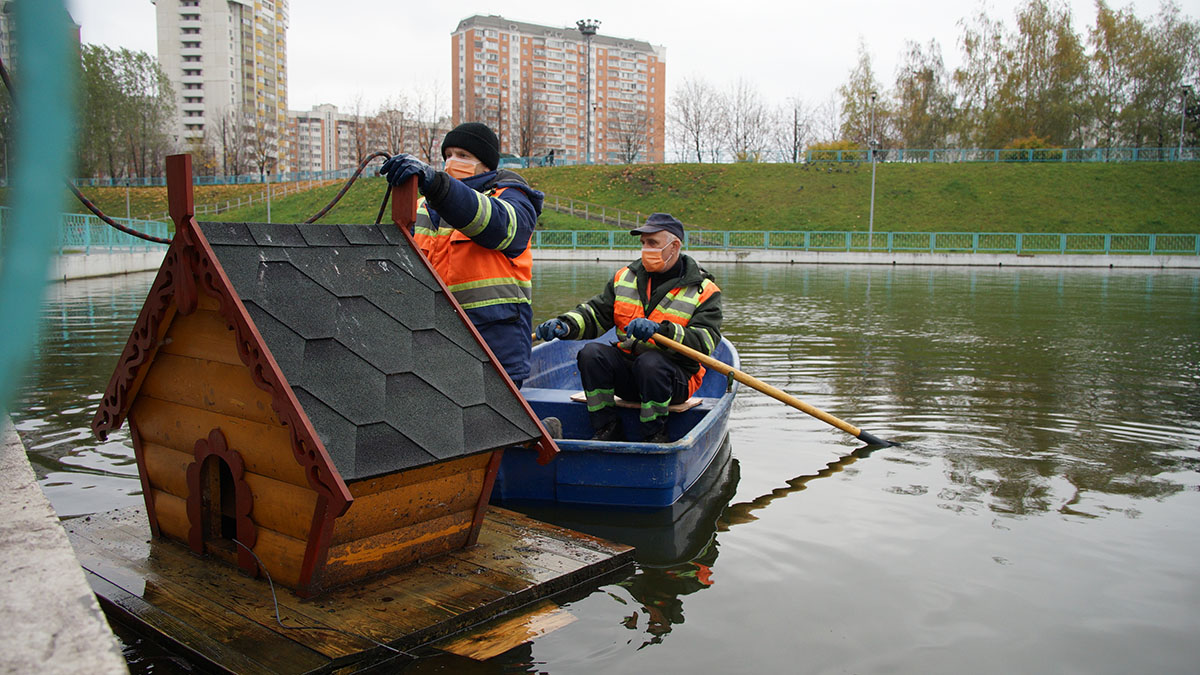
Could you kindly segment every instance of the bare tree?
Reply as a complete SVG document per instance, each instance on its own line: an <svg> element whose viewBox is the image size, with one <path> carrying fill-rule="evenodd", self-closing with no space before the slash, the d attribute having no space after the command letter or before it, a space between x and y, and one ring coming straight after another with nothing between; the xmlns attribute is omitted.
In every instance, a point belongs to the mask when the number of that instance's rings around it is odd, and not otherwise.
<svg viewBox="0 0 1200 675"><path fill-rule="evenodd" d="M816 110L799 98L793 98L776 114L774 129L774 144L781 158L787 162L798 163L803 159L805 148L812 139L814 134Z"/></svg>
<svg viewBox="0 0 1200 675"><path fill-rule="evenodd" d="M632 164L645 154L650 125L648 117L644 110L619 111L614 116L610 116L608 124L608 136L616 141L618 160L625 164Z"/></svg>
<svg viewBox="0 0 1200 675"><path fill-rule="evenodd" d="M218 128L216 142L219 146L221 168L223 175L237 175L243 173L246 167L248 136L247 128L243 120L243 116L236 108L228 108L218 119Z"/></svg>
<svg viewBox="0 0 1200 675"><path fill-rule="evenodd" d="M370 121L370 149L380 148L391 154L403 152L407 144L407 132L409 128L409 114L407 110L407 101L403 97L385 100L380 110Z"/></svg>
<svg viewBox="0 0 1200 675"><path fill-rule="evenodd" d="M841 122L842 116L841 107L835 95L831 94L828 99L814 110L813 116L814 124L813 131L817 141L829 142L841 139Z"/></svg>
<svg viewBox="0 0 1200 675"><path fill-rule="evenodd" d="M516 127L516 139L515 150L521 157L531 157L544 149L544 139L546 132L546 125L545 104L536 101L531 85L522 88L517 112Z"/></svg>
<svg viewBox="0 0 1200 675"><path fill-rule="evenodd" d="M743 78L739 78L733 85L725 99L725 115L727 144L736 161L759 161L768 144L771 125L771 117L768 108L764 105L756 88Z"/></svg>
<svg viewBox="0 0 1200 675"><path fill-rule="evenodd" d="M277 152L278 145L275 131L265 128L259 128L249 137L249 149L252 160L260 175L261 179L265 181L267 172L275 167L278 161Z"/></svg>
<svg viewBox="0 0 1200 675"><path fill-rule="evenodd" d="M430 164L436 164L441 162L439 147L446 125L438 85L435 83L418 96L413 106L413 115L416 121L416 146L419 154Z"/></svg>
<svg viewBox="0 0 1200 675"><path fill-rule="evenodd" d="M676 143L680 150L681 158L694 158L696 162L702 163L707 159L712 162L717 161L723 137L721 96L703 79L686 78L676 91L671 103L670 122L673 128Z"/></svg>
<svg viewBox="0 0 1200 675"><path fill-rule="evenodd" d="M354 164L356 165L367 153L369 135L368 122L363 97L361 92L355 99L350 111L351 120L350 125L352 130L354 153Z"/></svg>

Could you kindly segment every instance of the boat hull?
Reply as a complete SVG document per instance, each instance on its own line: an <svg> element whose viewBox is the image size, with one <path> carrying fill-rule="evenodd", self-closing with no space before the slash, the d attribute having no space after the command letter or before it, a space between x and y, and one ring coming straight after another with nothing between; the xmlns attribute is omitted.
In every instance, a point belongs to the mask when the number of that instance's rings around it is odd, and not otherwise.
<svg viewBox="0 0 1200 675"><path fill-rule="evenodd" d="M519 448L506 449L492 495L493 501L539 501L610 506L663 507L674 503L696 482L712 462L726 434L728 418L739 384L710 369L696 395L702 402L691 410L671 413L668 420L669 443L609 442L588 440L593 433L585 404L571 400L571 395L582 391L575 356L587 341L555 341L534 347L532 373L521 391L539 418L554 416L562 422L564 438L557 441L561 453L545 466L536 464L536 451ZM638 430L637 409L619 409L619 417L628 437L636 437ZM732 344L723 339L713 356L738 368L738 354ZM612 332L597 340L612 342Z"/></svg>

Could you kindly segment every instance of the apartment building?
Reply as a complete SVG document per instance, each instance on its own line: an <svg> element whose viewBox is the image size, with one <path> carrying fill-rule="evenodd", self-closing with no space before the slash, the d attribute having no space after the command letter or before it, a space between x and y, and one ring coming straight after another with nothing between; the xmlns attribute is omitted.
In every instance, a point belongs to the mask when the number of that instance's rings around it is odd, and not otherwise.
<svg viewBox="0 0 1200 675"><path fill-rule="evenodd" d="M238 145L246 151L247 170L290 171L286 163L287 92L286 35L289 19L289 0L151 0L156 6L158 58L173 87L178 101L177 140L181 146L206 145L219 155L228 152L226 146Z"/></svg>
<svg viewBox="0 0 1200 675"><path fill-rule="evenodd" d="M587 39L578 29L547 26L517 21L494 15L476 15L463 20L451 35L453 96L452 113L454 122L481 121L492 127L500 138L502 151L520 156L543 157L553 150L555 158L578 162L611 163L660 162L664 161L666 72L665 48L643 41L596 34ZM593 114L588 115L588 86Z"/></svg>
<svg viewBox="0 0 1200 675"><path fill-rule="evenodd" d="M289 154L289 164L291 170L305 172L322 172L357 166L359 161L357 140L360 123L354 116L339 112L337 106L326 104L313 106L312 111L288 111L287 135L290 141Z"/></svg>

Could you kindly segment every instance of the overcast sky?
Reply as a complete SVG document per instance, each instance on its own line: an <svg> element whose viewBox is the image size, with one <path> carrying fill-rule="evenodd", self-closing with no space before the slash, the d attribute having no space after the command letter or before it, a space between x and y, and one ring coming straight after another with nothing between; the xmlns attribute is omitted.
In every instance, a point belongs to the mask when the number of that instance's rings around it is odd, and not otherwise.
<svg viewBox="0 0 1200 675"><path fill-rule="evenodd" d="M443 106L449 111L450 34L461 20L475 14L499 13L507 18L550 26L572 27L578 18L601 20L600 34L643 40L666 48L668 94L686 77L701 77L721 89L744 76L770 104L780 104L795 97L816 105L826 102L855 66L859 41L865 41L877 76L885 90L891 88L907 41L939 41L948 69L959 64L959 22L983 8L1012 27L1016 9L1023 0L932 0L730 1L693 0L689 3L635 1L515 0L492 2L385 0L290 0L290 27L288 33L289 109L304 110L325 102L348 108L360 97L369 111L386 99L439 87ZM157 53L154 3L149 0L67 0L84 42ZM1094 0L1068 0L1076 33L1084 35L1095 20ZM1160 0L1108 0L1111 8L1131 7L1145 21L1159 12ZM1193 19L1200 14L1200 0L1180 0L1182 11Z"/></svg>

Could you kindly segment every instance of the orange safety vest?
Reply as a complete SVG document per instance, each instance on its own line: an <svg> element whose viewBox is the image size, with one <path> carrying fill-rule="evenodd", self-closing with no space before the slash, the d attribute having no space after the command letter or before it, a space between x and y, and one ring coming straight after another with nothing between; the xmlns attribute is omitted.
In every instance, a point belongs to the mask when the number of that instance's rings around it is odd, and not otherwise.
<svg viewBox="0 0 1200 675"><path fill-rule="evenodd" d="M511 258L500 251L486 248L477 244L459 230L440 221L438 229L434 229L425 200L420 198L413 238L461 306L466 310L479 309L502 304L531 304L532 292L532 254L529 246L517 257ZM486 196L498 196L508 187L487 191Z"/></svg>
<svg viewBox="0 0 1200 675"><path fill-rule="evenodd" d="M631 354L631 349L622 346L627 338L625 328L633 319L644 317L659 323L665 320L686 327L696 309L709 298L720 291L718 285L706 278L699 283L672 289L646 317L638 292L636 274L626 266L615 274L613 281L614 292L613 319L620 348ZM699 388L706 371L701 364L697 372L688 380L689 397ZM651 348L663 349L652 343L645 343ZM715 345L709 345L709 354Z"/></svg>

